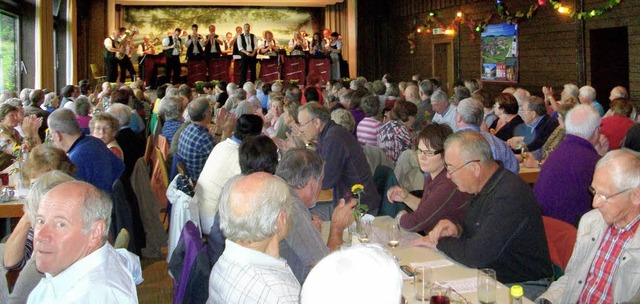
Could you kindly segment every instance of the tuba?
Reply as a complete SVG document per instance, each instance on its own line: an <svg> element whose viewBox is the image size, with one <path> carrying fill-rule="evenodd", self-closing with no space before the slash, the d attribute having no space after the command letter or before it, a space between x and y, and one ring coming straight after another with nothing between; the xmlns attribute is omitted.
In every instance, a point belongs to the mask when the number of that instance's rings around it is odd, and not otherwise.
<svg viewBox="0 0 640 304"><path fill-rule="evenodd" d="M122 60L127 53L126 48L129 47L130 49L130 43L131 43L130 39L132 39L138 32L137 28L135 26L130 29L126 30L124 35L120 37L119 41L117 41L117 48L121 50L117 52L116 53L115 55L118 60Z"/></svg>

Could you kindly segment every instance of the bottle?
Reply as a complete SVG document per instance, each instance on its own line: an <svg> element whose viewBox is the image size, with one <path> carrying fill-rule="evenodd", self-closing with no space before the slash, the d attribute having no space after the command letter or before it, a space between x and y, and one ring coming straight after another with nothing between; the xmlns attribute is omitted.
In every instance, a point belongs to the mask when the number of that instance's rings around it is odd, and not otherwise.
<svg viewBox="0 0 640 304"><path fill-rule="evenodd" d="M523 296L523 287L519 285L513 285L510 289L510 296L511 304L522 304L523 302L522 298Z"/></svg>

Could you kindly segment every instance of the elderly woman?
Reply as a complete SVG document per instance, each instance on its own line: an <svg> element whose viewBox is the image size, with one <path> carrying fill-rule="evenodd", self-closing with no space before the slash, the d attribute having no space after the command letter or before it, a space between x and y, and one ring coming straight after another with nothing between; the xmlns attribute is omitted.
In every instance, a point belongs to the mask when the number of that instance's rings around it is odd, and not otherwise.
<svg viewBox="0 0 640 304"><path fill-rule="evenodd" d="M379 128L383 125L377 118L380 108L380 104L379 100L376 96L372 95L368 95L361 100L360 107L365 114L366 117L357 125L356 137L361 145L369 144L373 146L377 146L377 139Z"/></svg>
<svg viewBox="0 0 640 304"><path fill-rule="evenodd" d="M57 95L52 92L45 95L45 99L44 102L41 107L45 110L50 113L57 109L59 105L59 99Z"/></svg>
<svg viewBox="0 0 640 304"><path fill-rule="evenodd" d="M387 86L385 94L386 98L384 107L388 109L392 109L399 98L400 94L400 90L397 84L393 83L389 83Z"/></svg>
<svg viewBox="0 0 640 304"><path fill-rule="evenodd" d="M83 133L89 135L90 133L89 123L92 118L89 114L91 113L91 104L88 98L84 96L79 96L75 101L75 107L76 119L79 123L79 127L82 129Z"/></svg>
<svg viewBox="0 0 640 304"><path fill-rule="evenodd" d="M331 120L332 120L337 124L343 127L349 131L349 132L353 132L355 127L355 122L354 118L350 112L348 110L344 109L337 109L331 112Z"/></svg>
<svg viewBox="0 0 640 304"><path fill-rule="evenodd" d="M100 139L104 142L107 146L118 158L123 159L123 153L122 149L118 143L115 139L116 134L120 127L118 120L112 115L108 113L104 112L100 112L95 114L89 124L91 135Z"/></svg>
<svg viewBox="0 0 640 304"><path fill-rule="evenodd" d="M272 94L269 96L270 102L270 108L267 114L264 118L265 122L265 126L264 133L270 137L275 137L281 122L280 117L283 113L284 101L284 96L281 94Z"/></svg>
<svg viewBox="0 0 640 304"><path fill-rule="evenodd" d="M160 109L160 113L164 118L165 122L162 129L161 133L166 139L169 145L171 144L173 138L177 131L182 125L182 103L180 99L176 97L164 97L162 103L162 108Z"/></svg>
<svg viewBox="0 0 640 304"><path fill-rule="evenodd" d="M468 198L468 194L459 191L456 186L447 176L444 159L444 144L446 137L453 133L450 127L445 124L432 124L426 126L419 134L417 151L420 168L426 175L422 198L415 197L406 190L396 185L387 191L387 197L390 202L403 202L415 212L409 214L405 211L400 211L396 217L403 228L408 231L428 233L442 218L450 219L455 222L464 220L466 213L465 204Z"/></svg>
<svg viewBox="0 0 640 304"><path fill-rule="evenodd" d="M401 153L411 147L412 141L409 128L413 126L417 112L417 106L411 102L403 101L398 101L391 112L390 120L380 127L377 139L378 145L383 151L391 162L395 164Z"/></svg>
<svg viewBox="0 0 640 304"><path fill-rule="evenodd" d="M24 118L21 122L21 109L11 104L11 100L18 101L20 100L13 98L1 105L0 106L0 149L7 154L12 155L14 151L14 147L21 145L24 139L32 146L41 142L37 132L42 122L42 119L38 119L33 115ZM22 129L24 134L24 138L20 134L18 127Z"/></svg>
<svg viewBox="0 0 640 304"><path fill-rule="evenodd" d="M635 123L630 117L634 109L632 102L628 99L624 98L615 98L610 105L610 109L613 115L602 119L601 126L601 133L608 139L610 151L611 150L619 149L628 131Z"/></svg>
<svg viewBox="0 0 640 304"><path fill-rule="evenodd" d="M265 54L269 56L275 56L278 51L279 51L279 47L277 42L274 38L273 32L269 30L266 30L263 34L264 39L259 42L258 45L258 52L261 54Z"/></svg>
<svg viewBox="0 0 640 304"><path fill-rule="evenodd" d="M518 112L519 107L517 101L513 95L508 93L501 93L495 97L494 112L498 117L499 119L494 121L493 125L489 127L491 132L497 137L505 141L513 137L516 127L524 123Z"/></svg>

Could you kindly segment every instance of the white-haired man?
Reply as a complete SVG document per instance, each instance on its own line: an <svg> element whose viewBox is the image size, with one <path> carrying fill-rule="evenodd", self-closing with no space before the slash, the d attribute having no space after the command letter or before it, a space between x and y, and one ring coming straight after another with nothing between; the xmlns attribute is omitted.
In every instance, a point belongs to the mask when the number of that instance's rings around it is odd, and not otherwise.
<svg viewBox="0 0 640 304"><path fill-rule="evenodd" d="M637 272L640 267L640 235L637 230L640 223L640 153L625 149L608 152L597 164L589 190L593 195L592 206L597 210L591 210L582 217L578 230L575 246L564 275L552 284L547 291L535 301L540 304L549 303L640 303L640 277Z"/></svg>
<svg viewBox="0 0 640 304"><path fill-rule="evenodd" d="M539 177L534 187L534 192L544 215L559 219L571 224L577 224L581 216L590 210L591 197L588 190L595 165L600 158L599 150L602 154L607 151L608 145L602 140L599 127L601 119L597 111L591 105L578 105L569 111L565 119L566 136L560 144L549 156L542 167Z"/></svg>
<svg viewBox="0 0 640 304"><path fill-rule="evenodd" d="M305 304L328 303L338 304L363 303L376 304L401 303L401 295L403 283L399 269L393 257L386 251L378 245L370 244L361 244L347 249L335 252L320 261L311 272L303 287L301 294L301 303Z"/></svg>
<svg viewBox="0 0 640 304"><path fill-rule="evenodd" d="M290 223L290 212L293 201L286 183L279 178L267 173L260 172L245 176L238 176L228 182L223 190L219 207L221 228L226 238L224 252L212 269L209 281L209 297L206 303L297 303L299 298L300 285L284 259L279 256L279 244L287 235Z"/></svg>
<svg viewBox="0 0 640 304"><path fill-rule="evenodd" d="M580 103L583 104L592 105L599 113L602 117L605 113L603 106L596 100L597 94L596 96L596 91L593 87L589 86L584 86L579 89L579 96L578 98Z"/></svg>
<svg viewBox="0 0 640 304"><path fill-rule="evenodd" d="M38 207L34 228L34 251L37 270L46 274L30 295L27 303L138 303L135 284L126 262L107 241L111 215L112 203L110 198L94 187L84 182L72 181L56 186L46 193Z"/></svg>
<svg viewBox="0 0 640 304"><path fill-rule="evenodd" d="M446 124L450 126L454 132L457 130L456 117L456 107L450 103L447 95L448 94L441 90L436 90L431 97L431 102L432 108L435 113L433 117L433 123Z"/></svg>

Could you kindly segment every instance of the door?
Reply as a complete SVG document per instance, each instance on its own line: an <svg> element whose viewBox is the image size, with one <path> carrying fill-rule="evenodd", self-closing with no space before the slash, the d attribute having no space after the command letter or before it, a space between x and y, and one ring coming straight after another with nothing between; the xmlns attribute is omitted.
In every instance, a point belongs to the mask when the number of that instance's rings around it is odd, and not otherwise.
<svg viewBox="0 0 640 304"><path fill-rule="evenodd" d="M453 45L451 41L440 42L434 41L433 48L433 74L441 83L441 89L446 92L449 96L453 91L452 87L454 82L453 71L454 71L453 64Z"/></svg>
<svg viewBox="0 0 640 304"><path fill-rule="evenodd" d="M609 104L609 94L612 88L621 85L629 90L629 60L628 37L627 27L616 27L618 28L595 29L589 31L590 39L590 49L591 85L595 88L597 95L597 100L607 108Z"/></svg>

